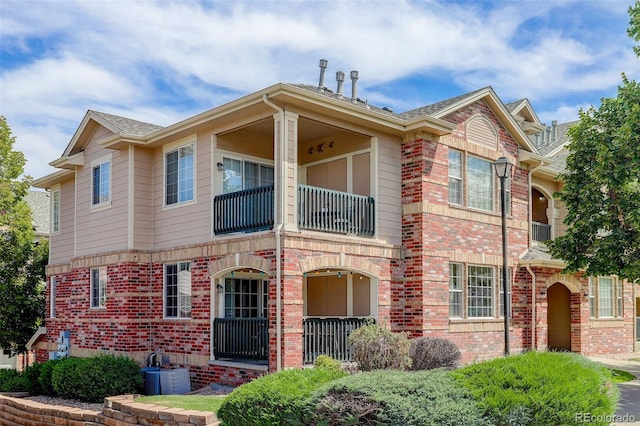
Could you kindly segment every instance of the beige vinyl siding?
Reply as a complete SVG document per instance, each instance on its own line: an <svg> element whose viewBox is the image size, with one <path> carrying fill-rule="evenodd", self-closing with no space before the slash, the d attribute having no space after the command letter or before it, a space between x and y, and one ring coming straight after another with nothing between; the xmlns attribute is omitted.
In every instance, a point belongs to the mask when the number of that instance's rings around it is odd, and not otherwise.
<svg viewBox="0 0 640 426"><path fill-rule="evenodd" d="M77 173L77 222L76 255L81 256L111 251L127 249L128 239L128 151L106 150L94 141L90 141L85 149L85 166L79 169ZM92 208L92 170L91 161L111 155L110 177L111 183L110 195L111 199L111 206L104 208Z"/></svg>
<svg viewBox="0 0 640 426"><path fill-rule="evenodd" d="M150 150L136 148L134 156L135 160L134 173L134 214L133 245L134 249L147 250L153 248L153 161L153 154Z"/></svg>
<svg viewBox="0 0 640 426"><path fill-rule="evenodd" d="M212 229L211 220L212 194L211 189L211 133L197 134L197 139L195 151L195 169L196 174L194 182L195 192L195 202L189 202L168 207L164 206L165 197L164 156L162 148L155 150L153 154L153 215L154 221L153 240L155 249L162 249L189 244L195 244L210 241ZM184 144L190 143L190 139L185 139ZM214 176L220 176L216 169Z"/></svg>
<svg viewBox="0 0 640 426"><path fill-rule="evenodd" d="M297 200L297 184L296 177L297 153L296 149L297 141L297 119L289 116L285 115L287 145L286 160L286 183L287 193L286 191L285 223L294 224L295 222L297 207L296 198Z"/></svg>
<svg viewBox="0 0 640 426"><path fill-rule="evenodd" d="M49 263L53 265L67 262L74 256L74 217L75 191L74 180L71 179L61 183L60 188L60 232L50 236L50 254Z"/></svg>
<svg viewBox="0 0 640 426"><path fill-rule="evenodd" d="M402 226L401 208L402 204L401 193L401 148L400 144L397 140L381 136L378 140L378 194L376 200L378 207L378 238L389 243L399 245L401 244Z"/></svg>

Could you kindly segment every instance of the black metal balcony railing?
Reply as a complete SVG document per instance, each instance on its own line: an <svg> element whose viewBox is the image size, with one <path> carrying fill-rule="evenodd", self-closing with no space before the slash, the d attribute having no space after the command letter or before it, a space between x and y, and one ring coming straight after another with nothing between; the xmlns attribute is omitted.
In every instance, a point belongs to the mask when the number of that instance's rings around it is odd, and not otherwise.
<svg viewBox="0 0 640 426"><path fill-rule="evenodd" d="M305 318L303 321L303 360L305 364L313 363L318 355L329 355L334 359L340 361L351 361L351 352L347 340L352 331L362 326L375 322L374 318Z"/></svg>
<svg viewBox="0 0 640 426"><path fill-rule="evenodd" d="M551 227L550 225L537 222L532 222L532 240L541 242L551 240Z"/></svg>
<svg viewBox="0 0 640 426"><path fill-rule="evenodd" d="M328 232L369 236L373 236L375 232L374 227L375 223L374 216L374 199L370 197L304 185L298 185L298 229L314 230Z"/></svg>
<svg viewBox="0 0 640 426"><path fill-rule="evenodd" d="M639 341L640 341L640 317L636 317L636 340Z"/></svg>
<svg viewBox="0 0 640 426"><path fill-rule="evenodd" d="M213 222L214 234L218 235L239 232L252 232L263 230L272 229L274 222L274 185L269 185L260 187L248 189L216 196L213 201Z"/></svg>
<svg viewBox="0 0 640 426"><path fill-rule="evenodd" d="M214 355L216 358L245 359L268 360L268 322L267 318L215 318L213 322L213 337Z"/></svg>

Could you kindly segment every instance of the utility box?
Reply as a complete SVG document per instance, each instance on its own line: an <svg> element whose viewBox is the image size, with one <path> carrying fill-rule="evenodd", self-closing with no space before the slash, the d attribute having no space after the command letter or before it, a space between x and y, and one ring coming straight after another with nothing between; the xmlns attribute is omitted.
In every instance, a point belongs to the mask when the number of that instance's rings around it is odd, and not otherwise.
<svg viewBox="0 0 640 426"><path fill-rule="evenodd" d="M144 376L144 384L145 394L150 395L160 395L160 369L157 367L145 367L140 370Z"/></svg>

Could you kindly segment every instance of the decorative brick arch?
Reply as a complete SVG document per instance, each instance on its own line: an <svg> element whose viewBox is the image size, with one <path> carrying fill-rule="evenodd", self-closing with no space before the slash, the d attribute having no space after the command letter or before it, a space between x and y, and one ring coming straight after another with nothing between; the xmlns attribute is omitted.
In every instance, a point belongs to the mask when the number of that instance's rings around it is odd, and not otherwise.
<svg viewBox="0 0 640 426"><path fill-rule="evenodd" d="M381 272L381 267L364 258L352 256L343 253L335 255L325 255L306 258L300 262L301 271L304 273L320 269L333 268L342 268L350 270L374 277L379 277Z"/></svg>
<svg viewBox="0 0 640 426"><path fill-rule="evenodd" d="M267 259L257 256L238 253L226 256L210 263L208 267L209 278L217 278L231 271L242 268L248 268L257 270L269 274L271 262Z"/></svg>
<svg viewBox="0 0 640 426"><path fill-rule="evenodd" d="M573 276L559 273L557 273L547 278L545 282L545 288L547 289L556 283L560 283L564 285L573 293L581 293L582 283L578 279Z"/></svg>

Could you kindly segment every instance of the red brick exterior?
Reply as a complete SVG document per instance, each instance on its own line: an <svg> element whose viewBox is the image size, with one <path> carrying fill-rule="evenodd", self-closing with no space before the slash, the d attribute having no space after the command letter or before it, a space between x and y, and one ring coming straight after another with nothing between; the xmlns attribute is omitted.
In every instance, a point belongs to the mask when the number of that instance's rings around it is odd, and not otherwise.
<svg viewBox="0 0 640 426"><path fill-rule="evenodd" d="M498 133L498 149L483 151L488 162L504 154L512 159L519 159L519 145L483 101L478 101L443 118L458 127L445 138L419 133L404 139L401 145L402 246L394 247L364 239L342 239L338 236L312 237L292 233L283 237L281 281L276 280L276 249L246 251L235 256L253 256L269 265L260 271L269 277L268 311L269 339L268 371L277 371L279 351L281 368L302 367L303 361L304 276L312 270L341 269L367 274L377 282L377 321L396 331L406 331L411 336L440 336L451 340L461 348L464 362L500 356L503 352L504 331L502 318L449 318L449 266L450 262L493 267L499 272L502 262L501 217L498 211L484 212L450 204L448 198L448 154L451 147L464 152L467 146L465 124L472 116L481 115L489 119ZM158 260L146 263L122 262L106 265L108 277L106 309L89 309L90 267L74 267L62 272L50 270L48 279L55 274L57 282L56 299L56 318L46 319L47 335L38 343L37 360L44 361L55 347L55 340L61 331L70 329L72 351L80 355L105 352L135 356L142 364L149 353L159 351L169 356L170 366L189 367L194 388L213 382L238 384L264 374L264 369L211 362L211 330L218 297L212 277L219 273L211 265L226 259L223 254L180 259L191 261L192 314L190 319L164 319L163 314L163 262ZM517 166L511 180L511 212L508 218L508 255L512 276L510 336L512 354L532 349L547 349L547 290L560 273L559 269L537 266L526 269L519 260L529 247L529 171ZM624 290L624 318L614 321L590 320L586 280L579 275L568 280L557 278L571 289L571 350L590 355L633 351L633 295L630 284ZM279 285L281 307L281 343L278 351L277 298ZM225 243L215 241L203 251L213 253ZM221 274L230 273L234 267L228 267Z"/></svg>

